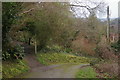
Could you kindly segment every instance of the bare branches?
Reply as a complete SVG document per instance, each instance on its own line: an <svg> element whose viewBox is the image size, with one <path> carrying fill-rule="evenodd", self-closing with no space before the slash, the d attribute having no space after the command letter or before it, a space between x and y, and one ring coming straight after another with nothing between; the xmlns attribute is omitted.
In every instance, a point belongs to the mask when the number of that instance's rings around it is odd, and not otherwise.
<svg viewBox="0 0 120 80"><path fill-rule="evenodd" d="M77 5L71 5L69 6L81 7L85 8L89 10L90 10L90 7L89 6L85 6Z"/></svg>
<svg viewBox="0 0 120 80"><path fill-rule="evenodd" d="M34 10L36 8L32 8L19 14L19 16L23 14L28 13Z"/></svg>
<svg viewBox="0 0 120 80"><path fill-rule="evenodd" d="M77 11L78 12L79 11L79 14L80 14L80 11L84 12L86 15L88 12L90 14L104 13L105 11L104 8L106 7L106 4L104 2L101 1L101 2L98 2L96 1L96 2L94 2L90 0L86 0L86 2L82 2L82 1L80 2L80 1L76 1L72 3L70 5L72 7L72 11L75 13L75 11ZM79 7L79 10L78 10ZM75 9L73 10L73 9ZM76 10L77 9L77 10Z"/></svg>

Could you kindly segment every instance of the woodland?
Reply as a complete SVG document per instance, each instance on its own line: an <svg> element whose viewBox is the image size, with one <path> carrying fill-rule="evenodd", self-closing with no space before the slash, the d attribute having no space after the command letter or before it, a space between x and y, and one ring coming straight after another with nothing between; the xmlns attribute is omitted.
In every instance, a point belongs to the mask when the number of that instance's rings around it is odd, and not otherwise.
<svg viewBox="0 0 120 80"><path fill-rule="evenodd" d="M87 0L84 2L80 1L68 2L3 2L2 5L2 67L2 76L0 77L6 78L25 77L30 78L34 78L38 77L40 78L45 77L49 77L49 74L40 72L45 69L41 68L47 66L47 69L51 68L51 64L54 70L56 70L55 73L51 71L51 73L57 74L60 68L56 69L55 65L59 66L63 65L60 69L66 69L66 73L62 72L59 74L64 74L62 77L58 75L51 77L60 78L71 78L72 76L65 75L70 73L76 75L75 78L109 78L113 78L117 79L119 75L118 65L119 57L118 59L120 48L120 41L118 35L118 30L117 19L110 20L110 27L109 38L107 38L107 31L108 23L107 18L102 20L99 16L107 14L107 4L102 1L95 1ZM39 72L39 75L34 76L38 73L33 69L37 69ZM71 73L72 68L77 73ZM30 69L33 74L28 73ZM74 67L79 67L82 66L81 68L77 69ZM27 73L24 77L22 73Z"/></svg>

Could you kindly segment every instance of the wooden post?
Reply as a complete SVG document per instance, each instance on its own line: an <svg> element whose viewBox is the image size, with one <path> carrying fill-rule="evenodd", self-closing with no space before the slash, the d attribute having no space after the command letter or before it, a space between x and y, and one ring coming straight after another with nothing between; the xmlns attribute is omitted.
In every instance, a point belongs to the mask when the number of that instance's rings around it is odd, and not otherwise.
<svg viewBox="0 0 120 80"><path fill-rule="evenodd" d="M37 46L36 35L35 36L35 54L37 54Z"/></svg>
<svg viewBox="0 0 120 80"><path fill-rule="evenodd" d="M109 43L110 41L110 24L109 11L109 5L107 8L107 22L108 20L107 24L108 22L107 31L107 39Z"/></svg>
<svg viewBox="0 0 120 80"><path fill-rule="evenodd" d="M113 35L113 42L115 42L115 35Z"/></svg>

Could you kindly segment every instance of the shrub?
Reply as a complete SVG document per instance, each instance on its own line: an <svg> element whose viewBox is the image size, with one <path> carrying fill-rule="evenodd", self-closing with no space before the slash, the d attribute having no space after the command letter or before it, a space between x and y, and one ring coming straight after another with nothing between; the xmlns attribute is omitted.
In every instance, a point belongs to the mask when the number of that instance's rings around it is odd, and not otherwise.
<svg viewBox="0 0 120 80"><path fill-rule="evenodd" d="M112 50L110 46L105 44L106 45L97 45L97 48L96 46L95 51L97 55L97 57L105 60L115 60L116 61L117 60L117 56L116 56L114 51Z"/></svg>
<svg viewBox="0 0 120 80"><path fill-rule="evenodd" d="M112 45L111 46L114 50L115 52L119 52L120 50L120 41L119 41L115 43L110 44Z"/></svg>
<svg viewBox="0 0 120 80"><path fill-rule="evenodd" d="M67 47L65 51L68 53L72 52L72 49L68 48Z"/></svg>
<svg viewBox="0 0 120 80"><path fill-rule="evenodd" d="M5 60L9 59L10 58L10 54L7 52L3 52L2 55L2 59Z"/></svg>
<svg viewBox="0 0 120 80"><path fill-rule="evenodd" d="M23 59L24 55L24 49L25 48L21 47L21 45L17 45L15 46L10 48L6 51L3 51L2 56L2 58L4 61L10 59Z"/></svg>
<svg viewBox="0 0 120 80"><path fill-rule="evenodd" d="M62 52L62 48L59 46L55 45L51 47L49 46L48 46L40 50L40 52L46 53L49 52Z"/></svg>
<svg viewBox="0 0 120 80"><path fill-rule="evenodd" d="M17 45L15 46L13 52L14 50L14 54L12 54L12 57L15 59L23 59L24 55L24 47L21 47L21 45Z"/></svg>
<svg viewBox="0 0 120 80"><path fill-rule="evenodd" d="M90 61L90 65L93 66L96 64L97 64L101 61L105 61L101 59L94 59Z"/></svg>
<svg viewBox="0 0 120 80"><path fill-rule="evenodd" d="M95 49L94 47L94 50L96 54L96 56L102 58L102 54L101 49L98 45Z"/></svg>

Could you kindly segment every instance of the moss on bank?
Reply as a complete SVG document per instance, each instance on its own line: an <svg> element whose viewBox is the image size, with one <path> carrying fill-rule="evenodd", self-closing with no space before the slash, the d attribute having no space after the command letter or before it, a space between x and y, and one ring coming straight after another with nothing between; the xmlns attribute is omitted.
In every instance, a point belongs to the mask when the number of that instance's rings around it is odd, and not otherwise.
<svg viewBox="0 0 120 80"><path fill-rule="evenodd" d="M29 69L29 68L25 61L24 60L20 60L18 61L7 61L3 62L2 69L2 77L5 78L14 78L14 77L19 75L23 73L28 71Z"/></svg>
<svg viewBox="0 0 120 80"><path fill-rule="evenodd" d="M37 56L38 61L43 64L47 65L51 64L55 64L68 63L79 63L77 64L83 63L87 64L88 63L92 60L90 59L85 57L75 56L70 54L58 53L38 53Z"/></svg>

